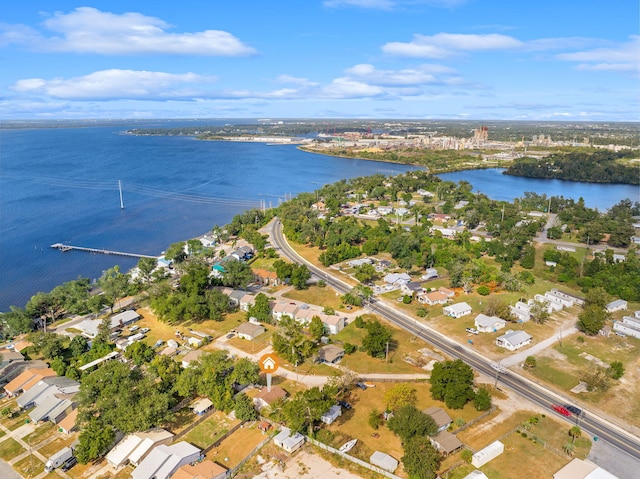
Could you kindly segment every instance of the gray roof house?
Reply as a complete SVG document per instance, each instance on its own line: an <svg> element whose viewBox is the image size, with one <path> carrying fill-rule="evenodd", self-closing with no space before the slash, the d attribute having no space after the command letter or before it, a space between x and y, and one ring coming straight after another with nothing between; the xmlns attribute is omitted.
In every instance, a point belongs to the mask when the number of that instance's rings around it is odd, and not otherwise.
<svg viewBox="0 0 640 479"><path fill-rule="evenodd" d="M619 299L608 303L605 307L606 311L610 313L613 312L622 310L626 310L628 306L628 302L625 300Z"/></svg>
<svg viewBox="0 0 640 479"><path fill-rule="evenodd" d="M456 318L459 318L467 314L471 314L472 310L471 306L464 302L462 302L443 307L443 314Z"/></svg>
<svg viewBox="0 0 640 479"><path fill-rule="evenodd" d="M342 410L340 405L334 405L326 412L321 416L321 421L324 423L329 425L333 423L337 418L341 416Z"/></svg>
<svg viewBox="0 0 640 479"><path fill-rule="evenodd" d="M65 395L77 393L80 387L80 383L65 377L59 377L48 377L41 380L33 387L17 398L16 403L22 408L26 409L31 407L40 405L44 400L55 394L60 394Z"/></svg>
<svg viewBox="0 0 640 479"><path fill-rule="evenodd" d="M452 420L445 410L438 407L432 406L422 412L425 414L431 416L438 428L438 432L445 430L449 427L452 422Z"/></svg>
<svg viewBox="0 0 640 479"><path fill-rule="evenodd" d="M379 451L375 451L370 457L369 462L373 465L392 473L397 469L399 462L391 456L385 453Z"/></svg>
<svg viewBox="0 0 640 479"><path fill-rule="evenodd" d="M262 334L266 331L262 325L258 324L254 324L250 322L245 322L236 327L236 331L239 337L248 340L252 340Z"/></svg>
<svg viewBox="0 0 640 479"><path fill-rule="evenodd" d="M200 458L200 449L184 441L182 441L169 446L163 444L156 446L131 474L133 479L168 479L177 469L183 465L195 462Z"/></svg>
<svg viewBox="0 0 640 479"><path fill-rule="evenodd" d="M343 358L345 353L344 348L333 344L329 344L322 347L318 350L317 360L320 362L325 362L334 364L338 362Z"/></svg>
<svg viewBox="0 0 640 479"><path fill-rule="evenodd" d="M506 321L498 317L494 316L488 316L480 312L476 317L474 321L475 326L479 332L494 332L505 327L506 327Z"/></svg>
<svg viewBox="0 0 640 479"><path fill-rule="evenodd" d="M117 444L106 456L106 458L110 465L116 469L130 462L135 465L138 465L154 447L160 444L169 444L172 442L174 435L168 431L160 428L156 428L145 432L139 432L128 435Z"/></svg>
<svg viewBox="0 0 640 479"><path fill-rule="evenodd" d="M283 427L280 433L273 438L274 444L288 452L291 453L300 448L304 443L305 439L303 435L297 432L293 433L289 428Z"/></svg>
<svg viewBox="0 0 640 479"><path fill-rule="evenodd" d="M531 343L532 338L533 337L526 332L522 330L515 331L513 330L508 330L505 334L496 338L496 344L498 347L502 347L511 351L513 351L528 345Z"/></svg>

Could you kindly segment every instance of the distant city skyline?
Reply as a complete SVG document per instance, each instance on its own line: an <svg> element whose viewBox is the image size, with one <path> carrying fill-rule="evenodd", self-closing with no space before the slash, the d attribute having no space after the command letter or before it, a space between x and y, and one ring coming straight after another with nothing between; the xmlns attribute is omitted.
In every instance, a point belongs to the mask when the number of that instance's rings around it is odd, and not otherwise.
<svg viewBox="0 0 640 479"><path fill-rule="evenodd" d="M504 2L497 0L335 0L215 2L97 1L90 3L62 0L54 2L37 0L7 5L0 16L0 53L4 66L1 81L0 119L279 118L376 118L481 120L638 121L640 60L639 7L637 0Z"/></svg>

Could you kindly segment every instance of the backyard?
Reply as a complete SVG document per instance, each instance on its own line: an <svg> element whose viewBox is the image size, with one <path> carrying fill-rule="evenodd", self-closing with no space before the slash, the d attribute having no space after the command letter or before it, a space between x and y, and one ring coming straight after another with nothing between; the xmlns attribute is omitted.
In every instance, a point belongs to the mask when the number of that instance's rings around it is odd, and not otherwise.
<svg viewBox="0 0 640 479"><path fill-rule="evenodd" d="M241 421L229 417L221 411L216 411L209 417L203 421L182 437L183 440L192 444L204 450L208 448L235 426L239 424Z"/></svg>

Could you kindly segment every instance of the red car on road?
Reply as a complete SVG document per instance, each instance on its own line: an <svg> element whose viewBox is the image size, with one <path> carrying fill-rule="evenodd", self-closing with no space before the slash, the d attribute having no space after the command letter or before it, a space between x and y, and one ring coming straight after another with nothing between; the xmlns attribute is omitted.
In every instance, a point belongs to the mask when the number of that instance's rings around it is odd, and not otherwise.
<svg viewBox="0 0 640 479"><path fill-rule="evenodd" d="M552 407L555 411L567 417L569 417L571 416L571 412L569 410L562 406L561 405L553 404Z"/></svg>

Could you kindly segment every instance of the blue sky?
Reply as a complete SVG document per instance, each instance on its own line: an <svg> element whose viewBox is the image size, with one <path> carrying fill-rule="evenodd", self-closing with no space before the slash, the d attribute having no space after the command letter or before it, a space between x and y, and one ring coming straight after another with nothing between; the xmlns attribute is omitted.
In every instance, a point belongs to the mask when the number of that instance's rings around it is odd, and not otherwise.
<svg viewBox="0 0 640 479"><path fill-rule="evenodd" d="M31 0L7 4L0 13L0 58L2 62L0 119L165 118L360 118L638 121L640 65L639 5L637 0L510 0L316 0L174 1L101 1Z"/></svg>

